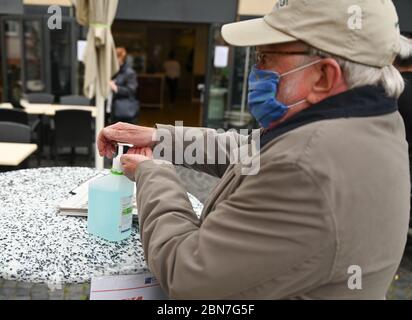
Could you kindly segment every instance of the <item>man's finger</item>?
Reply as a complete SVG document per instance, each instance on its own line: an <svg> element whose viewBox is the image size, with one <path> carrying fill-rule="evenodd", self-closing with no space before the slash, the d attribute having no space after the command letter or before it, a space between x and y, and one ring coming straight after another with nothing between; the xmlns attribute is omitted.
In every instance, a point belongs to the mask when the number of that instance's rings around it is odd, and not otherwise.
<svg viewBox="0 0 412 320"><path fill-rule="evenodd" d="M121 158L121 160L120 158L122 164L125 164L129 162L133 159L133 155L128 154L124 154Z"/></svg>

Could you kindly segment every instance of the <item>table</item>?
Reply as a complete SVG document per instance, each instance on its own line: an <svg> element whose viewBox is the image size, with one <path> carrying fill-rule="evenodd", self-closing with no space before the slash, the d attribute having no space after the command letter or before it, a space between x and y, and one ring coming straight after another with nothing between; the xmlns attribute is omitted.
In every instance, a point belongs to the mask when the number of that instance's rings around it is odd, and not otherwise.
<svg viewBox="0 0 412 320"><path fill-rule="evenodd" d="M87 230L87 222L85 218L59 216L57 205L68 196L68 192L86 180L98 173L95 169L85 168L43 168L37 169L14 171L0 174L0 277L9 280L36 283L47 283L51 288L71 284L76 284L89 282L93 276L128 274L137 274L147 269L137 226L133 225L132 236L122 242L111 243L89 234ZM189 198L197 215L200 216L203 205L193 196L189 194Z"/></svg>
<svg viewBox="0 0 412 320"><path fill-rule="evenodd" d="M44 141L45 134L43 125L45 116L54 117L57 111L66 110L75 110L90 111L93 118L97 118L97 106L75 106L67 105L45 104L30 104L25 100L21 100L20 103L24 108L24 111L31 115L37 115L40 120L40 138L39 143L41 151L42 153L43 149Z"/></svg>
<svg viewBox="0 0 412 320"><path fill-rule="evenodd" d="M0 166L18 166L31 155L37 150L38 146L35 144L31 144L9 143L0 143Z"/></svg>
<svg viewBox="0 0 412 320"><path fill-rule="evenodd" d="M0 103L0 108L7 109L13 109L13 105L10 103Z"/></svg>
<svg viewBox="0 0 412 320"><path fill-rule="evenodd" d="M81 110L88 111L92 112L92 117L96 118L97 112L97 107L93 106L77 106L71 105L49 104L32 104L22 101L21 103L24 108L24 111L32 115L36 115L55 116L56 111L63 110ZM0 108L7 109L13 109L12 104L8 103L1 103Z"/></svg>
<svg viewBox="0 0 412 320"><path fill-rule="evenodd" d="M28 104L26 103L22 106L24 106L24 110L29 114L34 115L42 115L49 116L53 117L55 115L56 111L67 110L78 110L89 111L92 113L92 117L96 118L97 114L97 107L89 106L77 106L65 105L43 104Z"/></svg>

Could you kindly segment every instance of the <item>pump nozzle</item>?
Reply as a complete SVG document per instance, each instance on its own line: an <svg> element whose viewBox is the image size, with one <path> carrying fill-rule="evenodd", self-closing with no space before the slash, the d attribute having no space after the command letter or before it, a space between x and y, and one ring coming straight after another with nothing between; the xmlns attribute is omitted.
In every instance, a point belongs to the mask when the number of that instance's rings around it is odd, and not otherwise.
<svg viewBox="0 0 412 320"><path fill-rule="evenodd" d="M121 163L121 158L124 153L124 148L125 146L129 147L133 147L133 145L118 143L118 151L117 155L113 160L113 164L111 172L114 174L120 175L123 174L123 169Z"/></svg>

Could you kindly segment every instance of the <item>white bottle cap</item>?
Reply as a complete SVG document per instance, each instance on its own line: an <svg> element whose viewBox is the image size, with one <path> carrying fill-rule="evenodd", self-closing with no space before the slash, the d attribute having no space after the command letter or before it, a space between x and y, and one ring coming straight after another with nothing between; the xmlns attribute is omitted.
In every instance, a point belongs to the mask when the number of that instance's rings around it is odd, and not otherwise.
<svg viewBox="0 0 412 320"><path fill-rule="evenodd" d="M122 175L123 173L123 169L121 163L121 158L124 153L124 146L132 147L132 145L118 143L118 152L117 156L113 159L113 163L111 172L114 174L118 175Z"/></svg>

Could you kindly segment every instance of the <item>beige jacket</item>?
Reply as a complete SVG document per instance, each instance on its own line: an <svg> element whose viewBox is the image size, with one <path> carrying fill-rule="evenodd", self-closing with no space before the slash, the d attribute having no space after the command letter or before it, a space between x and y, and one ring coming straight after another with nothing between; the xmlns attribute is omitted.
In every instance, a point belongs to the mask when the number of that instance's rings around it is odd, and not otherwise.
<svg viewBox="0 0 412 320"><path fill-rule="evenodd" d="M172 165L159 165L152 161L142 163L136 173L138 206L142 241L148 265L170 297L176 299L384 299L403 255L408 229L410 192L408 150L404 135L404 125L399 112L377 117L325 120L302 126L273 140L261 150L261 168L259 174L247 177L240 173L239 165L220 166L208 165L187 166L222 178L205 204L201 221L196 218L186 193ZM349 288L348 282L353 283L351 266L359 266L361 270L361 290ZM204 129L204 134L215 141L218 147L226 149L226 135L219 135L211 130ZM158 129L174 131L175 127L158 125ZM186 147L188 142L176 141Z"/></svg>

